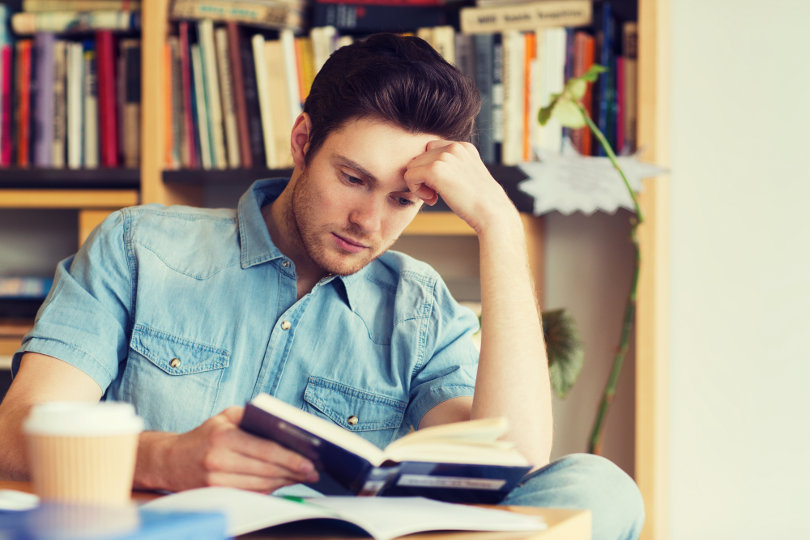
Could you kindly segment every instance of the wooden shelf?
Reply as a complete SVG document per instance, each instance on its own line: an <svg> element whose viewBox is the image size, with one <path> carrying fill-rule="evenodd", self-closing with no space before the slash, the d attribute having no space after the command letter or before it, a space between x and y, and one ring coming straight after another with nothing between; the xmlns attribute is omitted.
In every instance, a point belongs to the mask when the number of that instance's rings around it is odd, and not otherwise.
<svg viewBox="0 0 810 540"><path fill-rule="evenodd" d="M139 204L139 194L137 190L83 189L6 189L0 188L0 208L11 209L15 208L26 209L86 209L99 208L103 209L118 208Z"/></svg>

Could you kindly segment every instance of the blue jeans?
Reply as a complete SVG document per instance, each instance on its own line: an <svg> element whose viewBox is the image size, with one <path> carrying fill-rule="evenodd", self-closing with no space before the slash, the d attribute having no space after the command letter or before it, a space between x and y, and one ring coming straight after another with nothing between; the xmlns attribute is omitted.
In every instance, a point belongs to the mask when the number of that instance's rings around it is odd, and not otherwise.
<svg viewBox="0 0 810 540"><path fill-rule="evenodd" d="M644 521L644 508L640 492L634 481L616 465L604 458L589 454L574 454L564 457L526 476L501 504L508 505L585 509L590 510L592 515L592 539L597 540L632 540L638 538Z"/></svg>

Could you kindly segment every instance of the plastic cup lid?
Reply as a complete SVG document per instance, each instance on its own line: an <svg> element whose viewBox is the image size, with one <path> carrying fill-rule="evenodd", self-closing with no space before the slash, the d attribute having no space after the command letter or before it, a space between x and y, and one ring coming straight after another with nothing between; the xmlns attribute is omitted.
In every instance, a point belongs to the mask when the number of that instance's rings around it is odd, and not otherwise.
<svg viewBox="0 0 810 540"><path fill-rule="evenodd" d="M143 420L136 415L134 407L130 403L120 402L108 402L48 402L34 405L23 425L24 432L32 434L53 435L96 436L138 433L143 430Z"/></svg>

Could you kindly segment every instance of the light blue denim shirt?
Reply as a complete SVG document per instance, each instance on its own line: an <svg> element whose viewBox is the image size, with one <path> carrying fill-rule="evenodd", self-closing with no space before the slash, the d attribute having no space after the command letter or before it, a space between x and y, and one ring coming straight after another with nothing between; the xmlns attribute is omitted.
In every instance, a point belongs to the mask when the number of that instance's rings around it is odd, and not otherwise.
<svg viewBox="0 0 810 540"><path fill-rule="evenodd" d="M354 275L323 278L308 294L297 300L295 267L273 244L260 211L284 189L286 179L257 181L242 197L236 210L150 205L129 208L113 213L95 230L76 255L58 263L53 288L12 362L16 373L22 352L33 351L59 358L89 374L104 390L105 399L131 401L150 430L187 432L229 405L241 405L262 391L343 426L381 446L417 427L423 415L437 404L453 397L472 395L478 355L470 337L479 326L474 314L456 303L438 274L428 265L391 250Z"/></svg>

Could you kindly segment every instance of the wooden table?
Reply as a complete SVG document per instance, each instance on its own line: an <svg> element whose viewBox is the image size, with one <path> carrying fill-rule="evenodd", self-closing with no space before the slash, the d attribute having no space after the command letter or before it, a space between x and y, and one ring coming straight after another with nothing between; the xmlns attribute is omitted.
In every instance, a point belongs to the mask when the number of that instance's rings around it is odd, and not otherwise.
<svg viewBox="0 0 810 540"><path fill-rule="evenodd" d="M497 506L496 508L524 514L541 516L548 525L548 530L532 532L471 532L425 533L410 535L406 538L417 540L459 540L463 539L476 540L587 540L591 538L591 519L590 512L582 510L504 506ZM305 523L294 523L260 531L239 537L247 539L285 540L300 539L334 540L361 539L368 537L326 534L315 531ZM10 489L33 493L32 485L28 482L0 481L0 489ZM133 499L137 502L145 502L161 495L151 492L133 491Z"/></svg>

